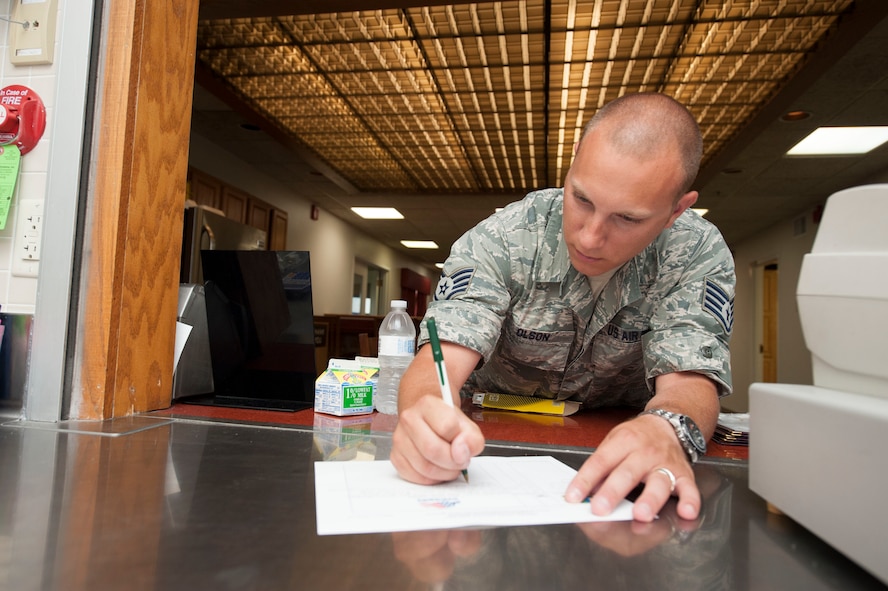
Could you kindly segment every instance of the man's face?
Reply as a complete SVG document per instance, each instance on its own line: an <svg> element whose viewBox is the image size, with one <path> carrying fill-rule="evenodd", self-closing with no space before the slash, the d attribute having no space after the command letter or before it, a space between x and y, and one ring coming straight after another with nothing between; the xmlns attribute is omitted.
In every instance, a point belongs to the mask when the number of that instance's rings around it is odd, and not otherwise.
<svg viewBox="0 0 888 591"><path fill-rule="evenodd" d="M573 266L584 275L596 276L621 266L644 249L688 207L696 201L697 192L687 193L675 200L682 181L682 171L678 154L668 153L646 161L619 154L608 145L599 129L594 129L584 138L565 181L564 196L563 232Z"/></svg>

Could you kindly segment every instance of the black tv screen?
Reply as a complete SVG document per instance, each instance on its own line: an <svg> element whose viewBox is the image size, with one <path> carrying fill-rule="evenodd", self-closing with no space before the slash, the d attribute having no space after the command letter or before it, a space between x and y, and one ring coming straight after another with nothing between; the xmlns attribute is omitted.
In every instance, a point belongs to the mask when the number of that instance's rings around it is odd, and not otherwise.
<svg viewBox="0 0 888 591"><path fill-rule="evenodd" d="M309 253L305 251L242 251L206 250L201 253L205 286L208 336L213 369L214 392L209 402L219 405L278 410L297 410L313 405L314 381L316 377L311 278Z"/></svg>

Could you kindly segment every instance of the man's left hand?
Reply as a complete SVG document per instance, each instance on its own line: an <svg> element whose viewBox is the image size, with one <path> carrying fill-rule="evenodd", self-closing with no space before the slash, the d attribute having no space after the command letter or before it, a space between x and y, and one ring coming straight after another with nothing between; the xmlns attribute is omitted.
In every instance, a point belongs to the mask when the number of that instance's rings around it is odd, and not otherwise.
<svg viewBox="0 0 888 591"><path fill-rule="evenodd" d="M695 519L700 511L701 501L691 465L668 422L654 415L644 415L619 425L612 430L597 449L582 466L568 488L565 497L569 502L581 502L591 494L590 504L593 514L605 516L640 483L644 483L643 491L634 503L633 518L646 523L653 520L672 494L678 495L677 513L684 519ZM671 472L675 478L674 491L667 472Z"/></svg>

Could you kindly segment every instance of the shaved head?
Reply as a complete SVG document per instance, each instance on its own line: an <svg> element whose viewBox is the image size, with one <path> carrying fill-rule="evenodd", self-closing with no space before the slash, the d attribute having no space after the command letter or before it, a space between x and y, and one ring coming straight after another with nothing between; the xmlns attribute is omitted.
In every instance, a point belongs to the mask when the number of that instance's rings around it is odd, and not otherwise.
<svg viewBox="0 0 888 591"><path fill-rule="evenodd" d="M611 148L623 154L640 159L646 159L666 151L675 151L680 159L684 173L682 186L678 188L677 198L689 190L697 175L702 157L702 139L699 128L693 116L681 103L663 94L643 93L626 95L607 104L599 110L585 126L577 150L582 149L583 140L593 129L604 134Z"/></svg>

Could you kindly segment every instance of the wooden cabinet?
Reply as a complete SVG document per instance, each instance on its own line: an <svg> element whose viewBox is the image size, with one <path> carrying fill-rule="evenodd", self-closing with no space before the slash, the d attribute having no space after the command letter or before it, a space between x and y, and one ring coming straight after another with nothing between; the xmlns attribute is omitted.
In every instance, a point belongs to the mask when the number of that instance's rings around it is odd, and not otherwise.
<svg viewBox="0 0 888 591"><path fill-rule="evenodd" d="M266 231L266 242L268 250L286 250L288 216L287 212L276 208L263 200L231 186L207 174L195 169L189 169L190 198L199 205L210 207L220 210L228 218Z"/></svg>
<svg viewBox="0 0 888 591"><path fill-rule="evenodd" d="M210 207L216 209L221 209L222 199L222 183L215 178L195 170L192 170L190 175L191 199L199 205Z"/></svg>
<svg viewBox="0 0 888 591"><path fill-rule="evenodd" d="M268 240L269 250L286 250L287 229L288 221L288 216L287 212L274 208L276 209L272 209L269 227L269 233Z"/></svg>
<svg viewBox="0 0 888 591"><path fill-rule="evenodd" d="M226 217L242 223L248 223L248 207L250 199L249 195L230 186L224 185L222 189L222 204L221 208Z"/></svg>
<svg viewBox="0 0 888 591"><path fill-rule="evenodd" d="M421 317L425 314L431 289L430 279L408 268L401 268L401 299L407 301L407 312L412 316L416 316Z"/></svg>
<svg viewBox="0 0 888 591"><path fill-rule="evenodd" d="M247 224L266 231L269 250L286 250L286 240L288 217L286 212L275 208L270 204L256 197L249 197Z"/></svg>
<svg viewBox="0 0 888 591"><path fill-rule="evenodd" d="M259 229L269 232L270 222L272 207L271 205L255 197L250 197L248 204L248 213L246 223Z"/></svg>

